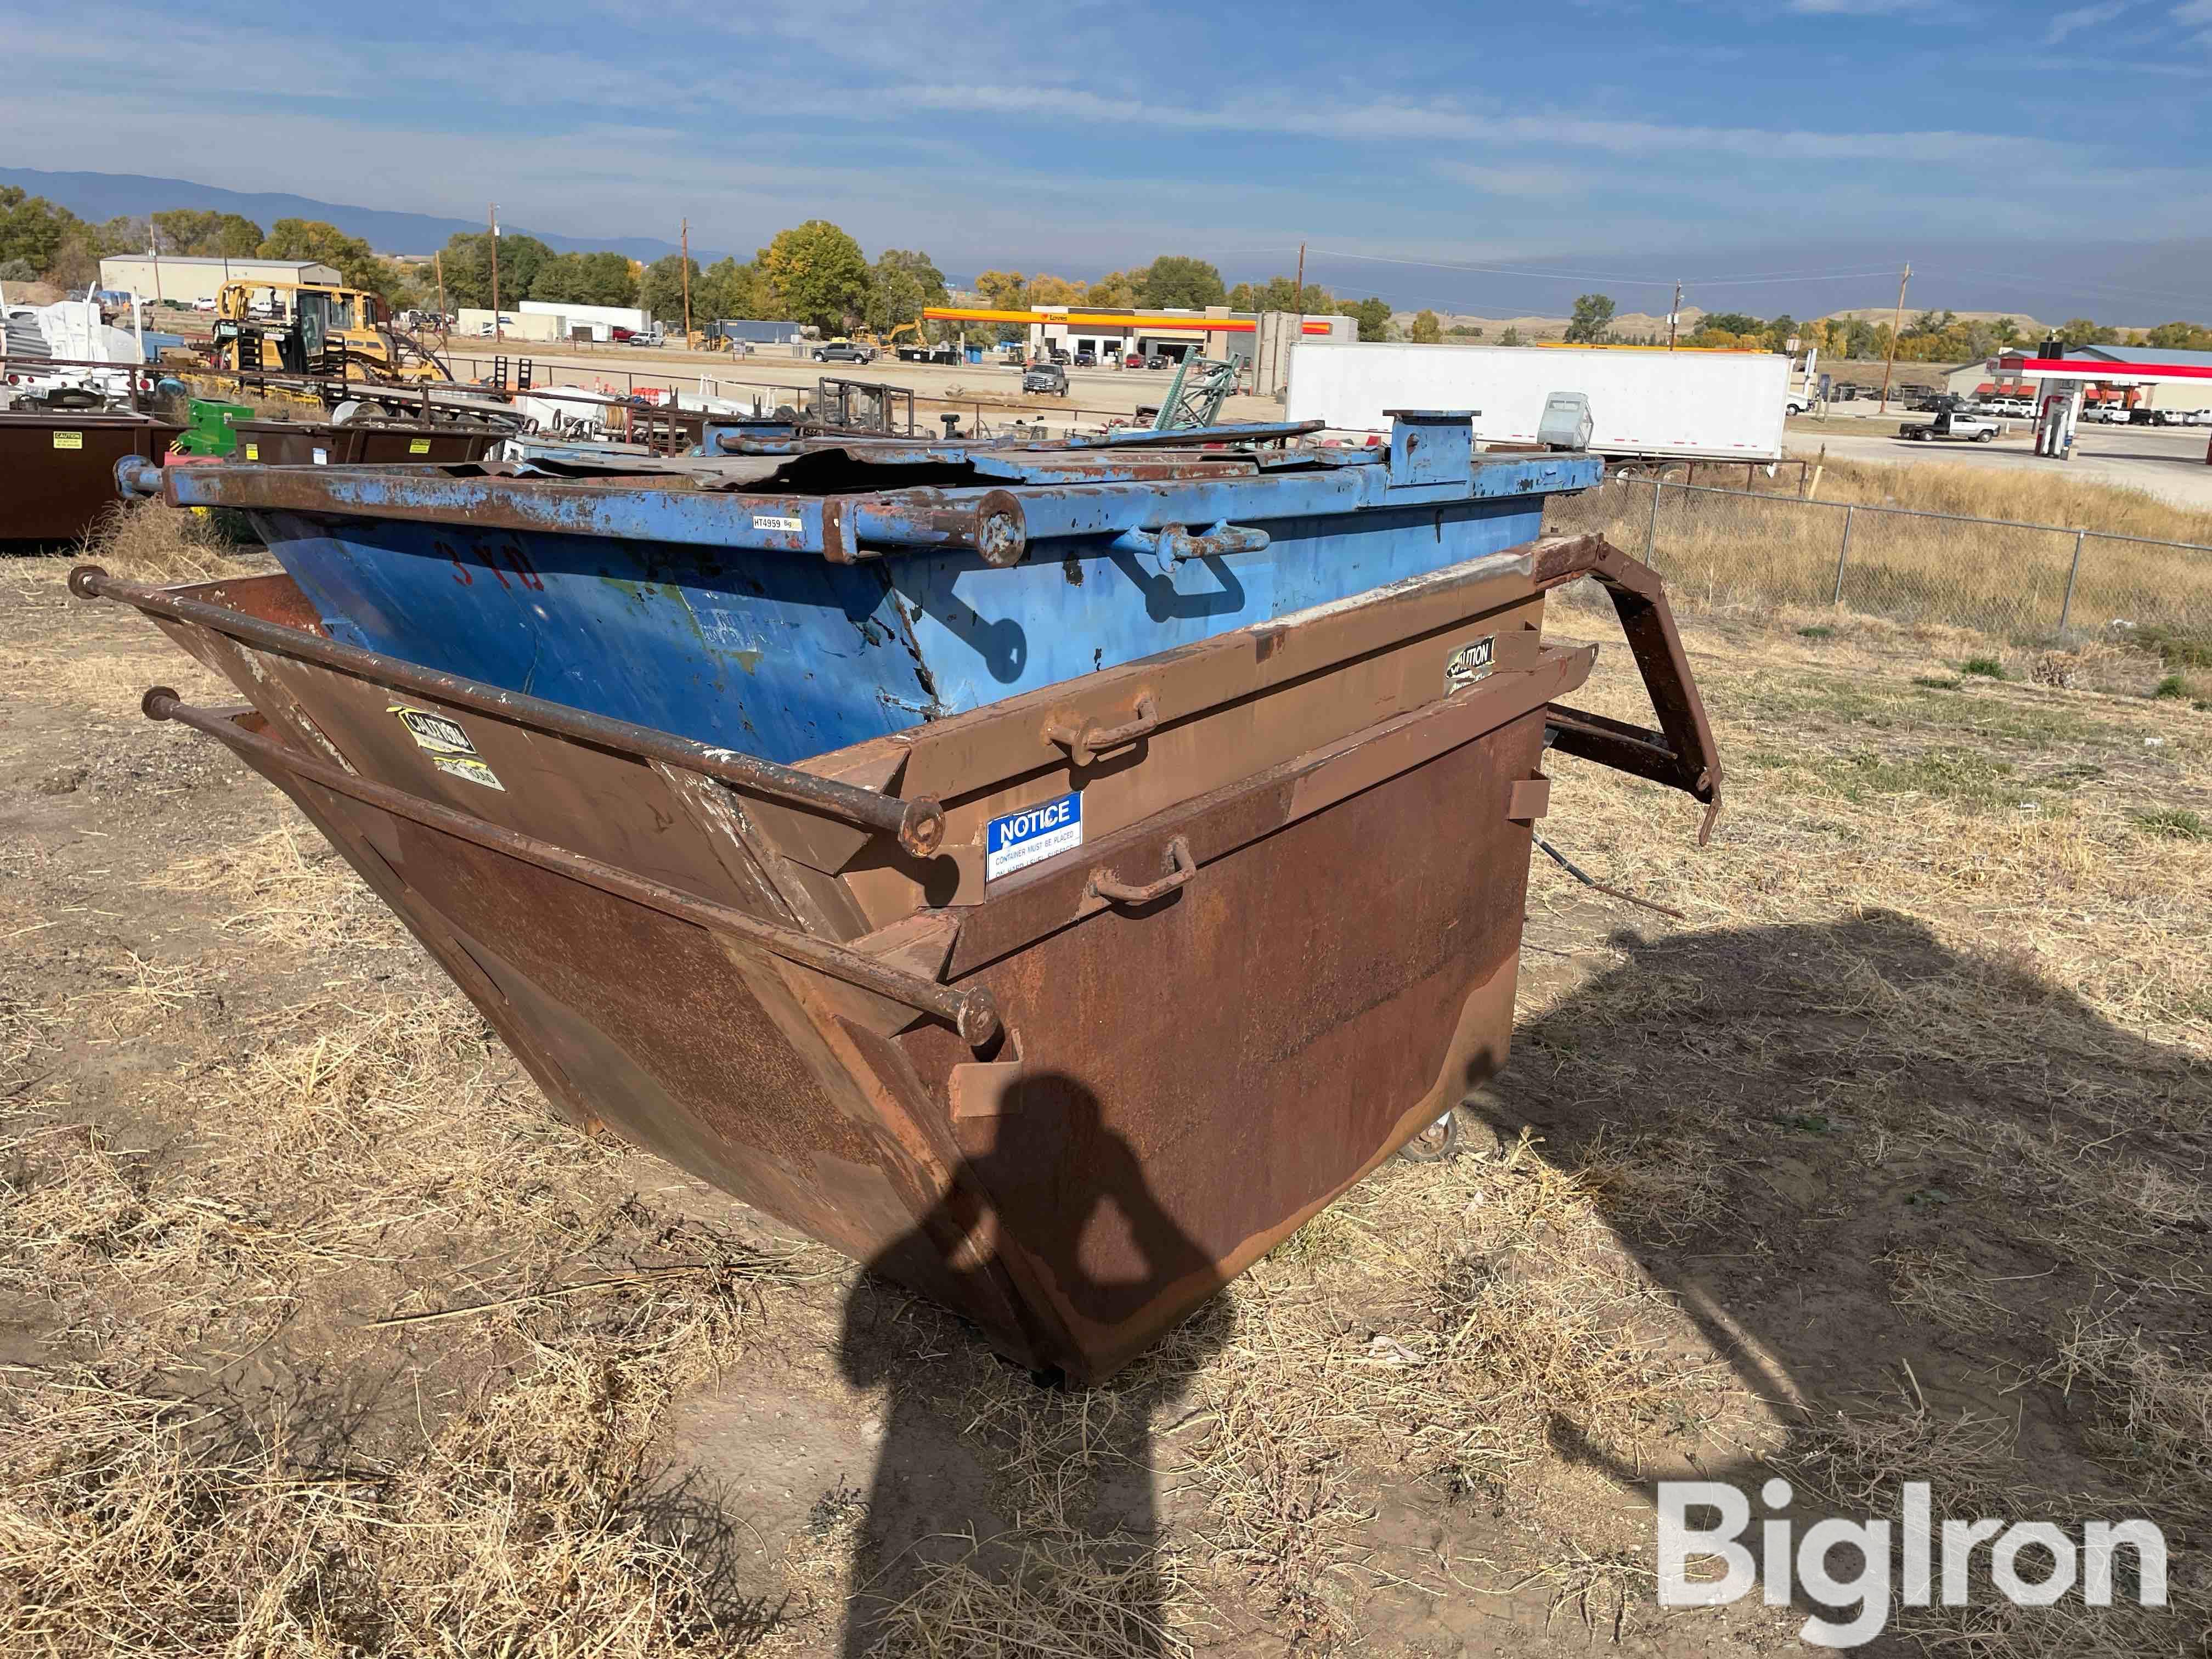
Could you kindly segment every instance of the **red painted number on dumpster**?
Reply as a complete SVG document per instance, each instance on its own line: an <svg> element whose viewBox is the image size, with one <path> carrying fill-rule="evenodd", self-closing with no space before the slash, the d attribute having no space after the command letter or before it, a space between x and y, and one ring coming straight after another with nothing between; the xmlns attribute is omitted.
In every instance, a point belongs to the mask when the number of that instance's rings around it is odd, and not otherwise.
<svg viewBox="0 0 2212 1659"><path fill-rule="evenodd" d="M535 569L527 555L519 543L510 540L501 550L511 568L528 589L538 592L544 592L544 583Z"/></svg>
<svg viewBox="0 0 2212 1659"><path fill-rule="evenodd" d="M458 552L448 544L441 540L433 542L434 550L447 558L455 567L455 581L465 586L473 585L473 576L464 563Z"/></svg>

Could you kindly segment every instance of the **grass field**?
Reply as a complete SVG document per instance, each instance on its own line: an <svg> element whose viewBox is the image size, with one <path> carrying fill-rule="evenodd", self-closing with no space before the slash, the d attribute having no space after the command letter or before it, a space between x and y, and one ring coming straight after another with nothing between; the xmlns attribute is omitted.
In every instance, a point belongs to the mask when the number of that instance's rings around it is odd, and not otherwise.
<svg viewBox="0 0 2212 1659"><path fill-rule="evenodd" d="M2035 653L1945 628L1701 600L1687 634L1727 768L1727 810L1708 849L1680 797L1563 758L1545 831L1594 876L1684 911L1686 921L1595 896L1538 860L1512 1063L1467 1117L1475 1150L1450 1164L1392 1164L1301 1231L1110 1387L1054 1395L994 1362L951 1320L628 1149L556 1122L484 1024L295 813L191 733L138 719L137 696L157 678L217 702L224 690L128 613L67 599L59 560L1 570L0 660L14 689L0 769L0 1653L945 1656L1640 1651L1665 1656L1795 1650L1800 1607L1663 1611L1653 1603L1649 1483L1668 1474L1793 1483L1799 1516L1892 1512L1898 1482L1931 1480L1938 1513L2063 1519L2148 1515L2174 1542L2169 1609L1899 1609L1887 1650L1991 1658L2202 1652L2212 1607L2200 1528L2212 1503L2212 716L2135 685L2136 652ZM101 555L117 570L179 577L230 556L151 514ZM1626 651L1601 651L1591 706L1640 713ZM1614 638L1603 613L1568 604L1554 635Z"/></svg>
<svg viewBox="0 0 2212 1659"><path fill-rule="evenodd" d="M2021 644L2054 640L2062 612L2069 617L2066 643L2141 647L2185 674L2212 669L2212 552L2146 545L2126 538L2212 545L2212 514L2187 512L2138 492L2075 480L1955 466L1831 461L1823 465L1811 504L1790 493L1664 489L1654 520L1652 485L1627 480L1555 504L1547 523L1557 530L1596 529L1639 556L1647 546L1683 605L1749 615L1779 606L1828 607L1911 623L1947 624ZM2005 525L1973 525L1875 511L1852 512L1848 548L1844 542L1846 506L2010 520ZM2074 569L2078 531L2084 531L2078 574Z"/></svg>

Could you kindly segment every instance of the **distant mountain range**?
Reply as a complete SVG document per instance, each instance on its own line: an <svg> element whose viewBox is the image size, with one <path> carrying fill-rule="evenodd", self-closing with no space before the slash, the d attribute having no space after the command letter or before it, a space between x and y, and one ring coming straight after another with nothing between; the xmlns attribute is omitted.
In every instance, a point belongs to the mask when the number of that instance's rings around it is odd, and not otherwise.
<svg viewBox="0 0 2212 1659"><path fill-rule="evenodd" d="M323 221L368 242L379 252L426 254L441 246L455 234L483 232L484 222L342 204L287 193L242 192L176 179L84 172L50 172L0 166L0 185L15 185L46 198L91 222L188 207L239 214L268 228L279 218L294 217ZM577 237L544 232L503 222L502 234L529 234L559 252L614 251L647 263L679 251L677 242L650 237ZM722 252L693 247L693 256L706 263L721 258Z"/></svg>

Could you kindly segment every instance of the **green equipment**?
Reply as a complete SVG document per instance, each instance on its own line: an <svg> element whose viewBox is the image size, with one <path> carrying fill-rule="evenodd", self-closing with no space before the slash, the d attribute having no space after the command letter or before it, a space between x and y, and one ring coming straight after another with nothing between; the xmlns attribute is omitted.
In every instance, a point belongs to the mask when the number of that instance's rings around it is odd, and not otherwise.
<svg viewBox="0 0 2212 1659"><path fill-rule="evenodd" d="M172 450L181 454L227 458L235 453L238 440L234 423L253 419L256 412L252 407L211 399L195 399L190 403L186 429L173 442Z"/></svg>
<svg viewBox="0 0 2212 1659"><path fill-rule="evenodd" d="M1166 398L1153 418L1152 430L1163 432L1218 425L1222 410L1236 386L1238 369L1234 362L1188 356L1178 364Z"/></svg>

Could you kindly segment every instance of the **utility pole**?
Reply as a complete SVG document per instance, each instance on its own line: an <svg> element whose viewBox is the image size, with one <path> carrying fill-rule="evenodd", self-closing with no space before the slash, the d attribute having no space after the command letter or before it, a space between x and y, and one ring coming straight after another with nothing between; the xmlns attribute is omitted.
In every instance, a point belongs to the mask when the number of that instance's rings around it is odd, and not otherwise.
<svg viewBox="0 0 2212 1659"><path fill-rule="evenodd" d="M1678 280L1674 285L1673 302L1668 319L1668 349L1672 352L1675 348L1677 325L1682 292L1682 283Z"/></svg>
<svg viewBox="0 0 2212 1659"><path fill-rule="evenodd" d="M1881 405L1878 413L1886 414L1896 354L1898 337L1901 330L1902 309L1911 274L1909 261L1903 268L1893 325L1893 331L1886 365Z"/></svg>
<svg viewBox="0 0 2212 1659"><path fill-rule="evenodd" d="M446 290L442 275L442 249L434 251L434 267L436 276L439 297L440 331L442 335L445 331L445 319L447 313Z"/></svg>
<svg viewBox="0 0 2212 1659"><path fill-rule="evenodd" d="M682 221L681 234L681 268L683 291L684 342L687 349L690 343L691 319L689 286L688 217Z"/></svg>
<svg viewBox="0 0 2212 1659"><path fill-rule="evenodd" d="M494 338L496 343L503 339L499 296L497 248L498 233L495 202L489 206L488 219L491 301L495 326Z"/></svg>
<svg viewBox="0 0 2212 1659"><path fill-rule="evenodd" d="M1303 317L1304 266L1305 260L1306 244L1303 241L1299 244L1293 308Z"/></svg>

